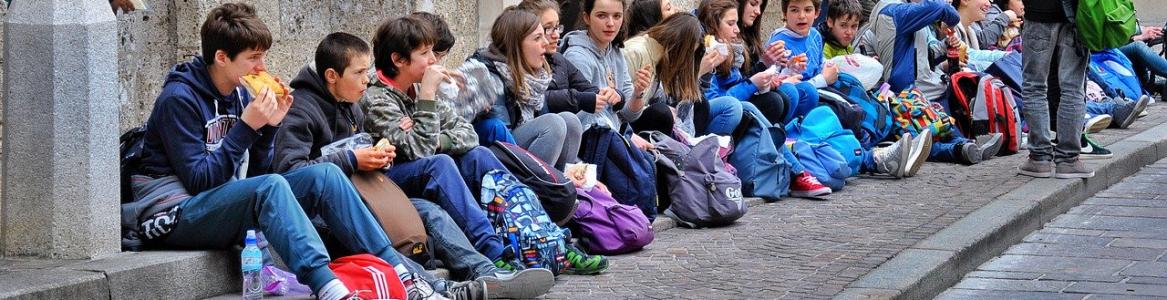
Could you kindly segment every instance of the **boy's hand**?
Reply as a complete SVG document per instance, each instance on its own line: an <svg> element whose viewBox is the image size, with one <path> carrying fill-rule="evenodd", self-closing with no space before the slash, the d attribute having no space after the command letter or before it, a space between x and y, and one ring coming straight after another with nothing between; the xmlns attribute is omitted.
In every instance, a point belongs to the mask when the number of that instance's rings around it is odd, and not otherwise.
<svg viewBox="0 0 1167 300"><path fill-rule="evenodd" d="M271 111L275 110L276 102L272 99L274 94L268 87L264 87L257 98L253 99L244 109L241 117L242 121L254 130L258 130L269 123L270 119Z"/></svg>
<svg viewBox="0 0 1167 300"><path fill-rule="evenodd" d="M961 43L961 41L954 35L949 35L945 40L949 48L959 47Z"/></svg>
<svg viewBox="0 0 1167 300"><path fill-rule="evenodd" d="M278 126L286 115L293 101L293 97L290 92L292 90L278 78L274 79L280 84L285 91L289 91L284 97L275 97L276 93L269 93L273 96L273 100L276 104L276 108L269 117L268 125L273 126Z"/></svg>
<svg viewBox="0 0 1167 300"><path fill-rule="evenodd" d="M634 93L635 97L640 98L646 88L651 84L652 75L649 65L644 65L641 69L637 70L634 85Z"/></svg>
<svg viewBox="0 0 1167 300"><path fill-rule="evenodd" d="M787 83L794 84L798 83L802 81L802 75L800 74L795 74L789 76L782 80L782 82Z"/></svg>
<svg viewBox="0 0 1167 300"><path fill-rule="evenodd" d="M711 72L727 58L716 51L708 51L702 59L700 63L698 76L702 76Z"/></svg>
<svg viewBox="0 0 1167 300"><path fill-rule="evenodd" d="M824 64L824 68L822 72L827 84L830 85L834 84L837 81L839 72L838 67L834 62L829 61Z"/></svg>
<svg viewBox="0 0 1167 300"><path fill-rule="evenodd" d="M421 87L417 94L419 99L431 100L435 99L436 94L439 84L443 81L448 80L449 76L443 66L434 64L428 67L427 68L423 76L421 83Z"/></svg>
<svg viewBox="0 0 1167 300"><path fill-rule="evenodd" d="M380 169L387 165L392 160L381 150L379 150L374 147L367 147L369 148L364 148L353 150L353 153L357 161L357 169L363 171L371 171Z"/></svg>
<svg viewBox="0 0 1167 300"><path fill-rule="evenodd" d="M784 41L780 40L769 45L765 50L762 56L763 63L768 66L779 64L784 64L788 58L785 49L785 45Z"/></svg>
<svg viewBox="0 0 1167 300"><path fill-rule="evenodd" d="M805 53L792 57L788 63L788 67L795 73L803 73L807 68L807 58Z"/></svg>

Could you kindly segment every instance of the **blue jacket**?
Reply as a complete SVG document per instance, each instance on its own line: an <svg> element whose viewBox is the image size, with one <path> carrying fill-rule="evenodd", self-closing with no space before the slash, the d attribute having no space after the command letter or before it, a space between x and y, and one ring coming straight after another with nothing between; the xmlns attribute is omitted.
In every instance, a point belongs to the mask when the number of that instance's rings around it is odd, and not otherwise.
<svg viewBox="0 0 1167 300"><path fill-rule="evenodd" d="M713 74L711 83L704 93L706 99L712 99L723 96L731 96L741 101L748 101L759 89L747 78L743 76L739 69L735 68L731 68L730 74L723 76L720 74Z"/></svg>
<svg viewBox="0 0 1167 300"><path fill-rule="evenodd" d="M821 73L823 62L823 37L817 29L812 26L806 36L801 36L797 33L785 27L777 30L772 34L767 44L768 45L780 40L784 41L785 47L791 51L791 56L795 56L801 54L806 54L807 58L807 68L802 74L804 80L809 80Z"/></svg>
<svg viewBox="0 0 1167 300"><path fill-rule="evenodd" d="M945 86L939 75L931 69L928 62L927 33L920 31L938 21L944 22L950 26L954 26L959 22L960 18L954 7L942 0L925 0L918 3L906 3L900 0L882 0L875 6L870 21L877 40L876 51L882 64L886 67L884 77L894 91L901 91L916 84L930 100L938 94L942 94Z"/></svg>
<svg viewBox="0 0 1167 300"><path fill-rule="evenodd" d="M236 87L233 93L225 96L218 93L212 83L203 60L197 57L189 62L176 65L167 76L161 93L156 100L152 113L147 122L141 169L136 173L157 178L175 174L191 196L216 187L241 176L244 170L247 176L258 176L269 172L271 166L274 139L277 128L266 125L257 131L252 129L241 120L242 110L251 101L251 95L243 87Z"/></svg>

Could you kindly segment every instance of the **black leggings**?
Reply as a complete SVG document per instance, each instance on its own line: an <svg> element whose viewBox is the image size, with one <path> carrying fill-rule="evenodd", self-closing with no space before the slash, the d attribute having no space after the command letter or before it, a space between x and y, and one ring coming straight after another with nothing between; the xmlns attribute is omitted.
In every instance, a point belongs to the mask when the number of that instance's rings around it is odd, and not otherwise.
<svg viewBox="0 0 1167 300"><path fill-rule="evenodd" d="M675 120L671 109L666 103L657 103L648 106L637 120L631 124L635 132L654 131L659 131L671 136L675 125Z"/></svg>
<svg viewBox="0 0 1167 300"><path fill-rule="evenodd" d="M748 102L756 106L763 115L770 123L779 124L784 123L788 106L788 101L785 95L775 91L771 91L750 97Z"/></svg>

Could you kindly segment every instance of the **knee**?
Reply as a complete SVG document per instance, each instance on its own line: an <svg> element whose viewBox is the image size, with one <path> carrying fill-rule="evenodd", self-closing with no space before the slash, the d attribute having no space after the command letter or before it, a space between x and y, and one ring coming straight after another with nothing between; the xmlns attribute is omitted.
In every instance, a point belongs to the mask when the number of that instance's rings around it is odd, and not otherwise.
<svg viewBox="0 0 1167 300"><path fill-rule="evenodd" d="M544 131L547 135L555 137L563 137L566 133L567 130L566 125L564 118L557 114L545 114L539 118L545 118Z"/></svg>
<svg viewBox="0 0 1167 300"><path fill-rule="evenodd" d="M452 157L446 154L437 154L432 156L420 159L420 161L424 161L425 164L428 170L440 172L444 172L445 170L456 169L456 164ZM476 149L481 147L475 147Z"/></svg>
<svg viewBox="0 0 1167 300"><path fill-rule="evenodd" d="M711 105L717 108L720 113L730 116L735 116L740 118L743 113L743 106L746 104L754 105L747 102L739 101L735 98L731 97L719 97L710 101Z"/></svg>
<svg viewBox="0 0 1167 300"><path fill-rule="evenodd" d="M566 112L562 112L557 114L563 119L568 134L577 136L582 133L582 124L577 115L570 113Z"/></svg>
<svg viewBox="0 0 1167 300"><path fill-rule="evenodd" d="M326 162L312 165L305 168L305 172L314 178L328 178L331 176L335 176L346 177L341 169L335 164Z"/></svg>

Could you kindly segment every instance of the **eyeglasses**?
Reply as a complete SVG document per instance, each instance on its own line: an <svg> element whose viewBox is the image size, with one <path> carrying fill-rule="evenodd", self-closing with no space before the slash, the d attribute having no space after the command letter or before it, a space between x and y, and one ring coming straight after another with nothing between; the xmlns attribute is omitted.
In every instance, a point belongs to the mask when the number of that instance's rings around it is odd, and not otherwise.
<svg viewBox="0 0 1167 300"><path fill-rule="evenodd" d="M557 35L562 35L562 34L564 30L564 26L562 25L558 25L558 26L550 28L546 27L544 27L544 31L545 35L550 35L553 33Z"/></svg>

